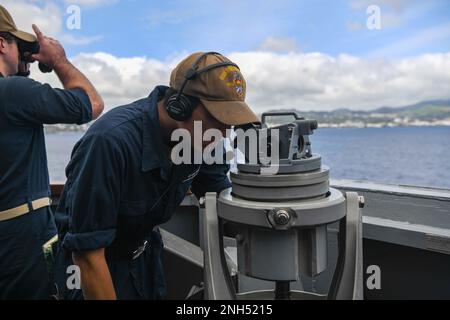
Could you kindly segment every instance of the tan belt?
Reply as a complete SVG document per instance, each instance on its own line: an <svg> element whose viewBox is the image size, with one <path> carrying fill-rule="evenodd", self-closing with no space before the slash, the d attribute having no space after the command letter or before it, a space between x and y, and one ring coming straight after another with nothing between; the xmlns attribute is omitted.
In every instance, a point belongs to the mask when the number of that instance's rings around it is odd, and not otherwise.
<svg viewBox="0 0 450 320"><path fill-rule="evenodd" d="M0 222L12 219L28 213L35 210L51 205L51 200L49 197L45 197L33 201L31 202L31 206L32 210L31 211L27 203L4 211L0 211Z"/></svg>

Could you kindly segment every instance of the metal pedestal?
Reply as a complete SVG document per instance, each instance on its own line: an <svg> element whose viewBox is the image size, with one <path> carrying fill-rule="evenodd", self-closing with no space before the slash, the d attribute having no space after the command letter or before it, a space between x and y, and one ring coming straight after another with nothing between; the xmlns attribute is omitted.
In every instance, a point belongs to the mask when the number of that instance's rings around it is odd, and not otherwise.
<svg viewBox="0 0 450 320"><path fill-rule="evenodd" d="M326 269L326 238L326 224L323 216L330 215L329 223L340 221L339 250L338 261L328 295L324 296L306 292L291 291L290 299L362 299L363 287L362 252L362 224L358 194L348 191L345 196L336 190L330 189L331 195L325 198L295 203L275 203L273 208L265 207L259 202L259 207L249 210L259 210L259 214L249 214L243 203L233 203L242 211L230 209L232 198L230 190L225 190L218 198L216 193L207 193L205 197L203 232L205 299L274 299L277 293L272 290L248 293L236 293L226 263L223 247L220 242L222 238L220 225L222 220L249 223L253 216L256 227L240 223L242 234L237 237L238 251L238 269L241 273L257 278L279 282L298 280L299 275L316 275ZM272 230L266 212L287 205L297 214L295 225L287 230ZM248 200L243 200L245 204L249 205Z"/></svg>
<svg viewBox="0 0 450 320"><path fill-rule="evenodd" d="M280 113L263 114L261 127L256 127L256 136L268 136L273 137L266 145L272 150L279 146L280 161L268 164L260 155L253 164L249 145L243 146L242 151L248 161L237 166L238 171L230 173L232 188L222 191L219 196L215 193L207 193L204 200L203 234L202 247L204 251L204 282L206 299L229 299L263 297L279 299L325 298L305 292L295 292L290 289L290 283L298 280L302 276L314 277L322 273L328 266L327 226L338 221L340 225L340 232L338 242L339 251L337 264L327 298L332 299L362 299L362 222L360 210L360 199L356 193L351 192L344 194L337 190L329 187L329 168L322 165L320 155L312 153L309 137L317 127L317 122L313 120L306 120L295 113ZM275 282L275 290L246 293L236 292L232 282L224 253L223 236L221 231L223 222L232 224L237 233L235 238L237 251L237 275L242 274L249 277ZM293 116L293 122L270 129L265 121L269 116ZM264 143L259 139L256 147L264 147ZM281 137L278 142L275 137Z"/></svg>

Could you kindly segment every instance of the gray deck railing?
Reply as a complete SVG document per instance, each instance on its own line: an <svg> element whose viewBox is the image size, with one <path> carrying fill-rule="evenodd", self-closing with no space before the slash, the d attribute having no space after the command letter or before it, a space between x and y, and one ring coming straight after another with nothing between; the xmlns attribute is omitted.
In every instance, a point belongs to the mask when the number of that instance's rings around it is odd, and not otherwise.
<svg viewBox="0 0 450 320"><path fill-rule="evenodd" d="M363 211L363 230L364 238L433 251L450 254L450 190L410 186L390 185L377 183L343 180L335 180L330 183L338 189L357 192L365 197L365 207Z"/></svg>

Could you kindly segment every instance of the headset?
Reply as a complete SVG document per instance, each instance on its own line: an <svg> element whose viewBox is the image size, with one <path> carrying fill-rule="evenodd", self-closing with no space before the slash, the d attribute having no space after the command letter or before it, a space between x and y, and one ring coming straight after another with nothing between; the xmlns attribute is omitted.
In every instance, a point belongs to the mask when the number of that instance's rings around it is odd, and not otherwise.
<svg viewBox="0 0 450 320"><path fill-rule="evenodd" d="M239 69L237 65L231 62L222 62L210 65L202 69L198 70L199 64L203 58L209 55L221 55L220 53L214 52L206 52L199 57L193 64L191 68L187 70L184 80L179 91L179 92L172 94L168 99L166 104L166 108L167 112L171 118L177 121L184 121L190 118L192 114L194 108L198 103L198 99L194 97L184 94L183 91L188 82L196 77L201 74L209 71L216 68L226 66L233 66Z"/></svg>

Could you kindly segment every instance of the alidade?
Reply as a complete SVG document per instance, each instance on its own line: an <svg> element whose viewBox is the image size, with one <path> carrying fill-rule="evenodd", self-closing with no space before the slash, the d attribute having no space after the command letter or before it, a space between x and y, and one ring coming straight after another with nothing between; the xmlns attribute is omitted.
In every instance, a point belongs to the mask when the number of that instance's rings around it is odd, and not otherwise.
<svg viewBox="0 0 450 320"><path fill-rule="evenodd" d="M356 193L350 192L344 194L329 186L329 168L322 165L321 156L313 152L310 137L318 127L316 120L308 120L293 112L263 113L261 124L242 127L240 133L246 143L237 143L237 147L244 156L245 162L237 165L237 170L230 173L232 187L218 194L206 193L203 228L204 236L203 244L205 264L205 299L218 299L248 298L248 294L236 291L230 278L224 255L222 226L225 222L232 225L236 231L237 265L238 273L251 277L275 282L275 290L262 293L257 297L284 299L305 298L309 293L290 291L290 284L303 276L316 277L328 267L328 237L327 226L338 221L340 226L338 243L339 251L337 265L328 295L330 299L353 299L362 298L362 243L360 199ZM284 123L276 119L291 119ZM253 136L257 143L250 141Z"/></svg>

